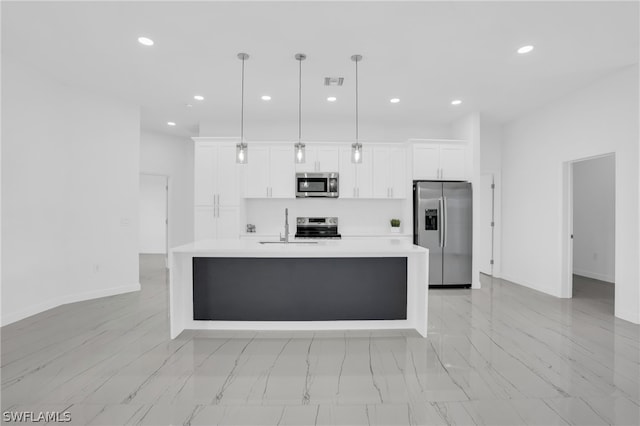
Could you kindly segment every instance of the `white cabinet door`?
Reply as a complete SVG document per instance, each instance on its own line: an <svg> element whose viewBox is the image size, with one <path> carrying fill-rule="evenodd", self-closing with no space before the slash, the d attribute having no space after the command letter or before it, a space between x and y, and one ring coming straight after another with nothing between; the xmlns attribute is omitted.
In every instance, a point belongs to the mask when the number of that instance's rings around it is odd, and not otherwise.
<svg viewBox="0 0 640 426"><path fill-rule="evenodd" d="M328 146L321 146L316 148L315 157L316 167L318 172L326 172L330 173L334 172L338 172L340 167L340 151L338 147Z"/></svg>
<svg viewBox="0 0 640 426"><path fill-rule="evenodd" d="M440 164L441 172L440 179L447 180L467 180L466 171L466 148L461 146L451 146L441 145L440 150Z"/></svg>
<svg viewBox="0 0 640 426"><path fill-rule="evenodd" d="M215 209L211 207L195 207L194 216L194 240L196 240L216 238L216 224Z"/></svg>
<svg viewBox="0 0 640 426"><path fill-rule="evenodd" d="M286 147L271 147L270 150L270 197L277 198L295 198L295 165L291 147Z"/></svg>
<svg viewBox="0 0 640 426"><path fill-rule="evenodd" d="M222 206L218 208L216 224L217 232L217 238L222 239L238 239L240 234L239 223L239 208L234 206Z"/></svg>
<svg viewBox="0 0 640 426"><path fill-rule="evenodd" d="M245 173L246 181L245 196L248 198L265 198L269 196L270 190L269 186L270 152L269 147L251 146L248 152L248 163L242 166L246 168Z"/></svg>
<svg viewBox="0 0 640 426"><path fill-rule="evenodd" d="M391 168L390 163L390 149L385 147L373 147L372 152L373 156L372 191L373 198L391 198L391 193L390 188L392 183L390 173Z"/></svg>
<svg viewBox="0 0 640 426"><path fill-rule="evenodd" d="M305 163L299 164L295 164L295 170L298 172L338 172L340 164L340 149L336 146L311 146L307 143L306 150L306 159Z"/></svg>
<svg viewBox="0 0 640 426"><path fill-rule="evenodd" d="M340 198L373 198L373 153L371 148L364 147L362 151L362 163L351 163L351 148L340 148L339 178L340 192Z"/></svg>
<svg viewBox="0 0 640 426"><path fill-rule="evenodd" d="M373 198L373 150L367 147L363 147L362 152L362 163L354 164L356 170L357 190L357 198Z"/></svg>
<svg viewBox="0 0 640 426"><path fill-rule="evenodd" d="M218 203L224 206L239 205L239 179L240 181L239 168L243 166L236 163L236 149L235 145L222 145L218 149L215 183L219 196Z"/></svg>
<svg viewBox="0 0 640 426"><path fill-rule="evenodd" d="M216 177L217 147L210 143L196 143L194 149L194 202L195 206L213 206L214 202L214 197L217 192L215 183Z"/></svg>
<svg viewBox="0 0 640 426"><path fill-rule="evenodd" d="M357 186L355 165L351 161L351 148L341 148L339 151L339 198L356 198L356 192Z"/></svg>
<svg viewBox="0 0 640 426"><path fill-rule="evenodd" d="M406 150L402 147L373 147L373 198L392 198L399 199L406 198L406 188L408 184L408 176L406 172Z"/></svg>
<svg viewBox="0 0 640 426"><path fill-rule="evenodd" d="M413 147L413 180L432 180L439 179L440 157L440 150L439 145L435 144L431 145L421 145Z"/></svg>
<svg viewBox="0 0 640 426"><path fill-rule="evenodd" d="M411 186L411 180L407 171L407 152L405 148L393 148L390 152L390 172L389 170L390 179L389 183L390 189L390 194L391 198L399 199L403 199L407 197L407 188Z"/></svg>

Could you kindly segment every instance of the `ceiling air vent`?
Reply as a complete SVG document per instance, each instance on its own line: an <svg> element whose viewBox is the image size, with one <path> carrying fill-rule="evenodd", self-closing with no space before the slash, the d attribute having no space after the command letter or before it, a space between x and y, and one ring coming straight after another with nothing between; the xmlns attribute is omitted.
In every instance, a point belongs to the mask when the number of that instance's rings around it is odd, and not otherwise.
<svg viewBox="0 0 640 426"><path fill-rule="evenodd" d="M327 86L342 86L344 81L344 77L325 77L324 80L324 85Z"/></svg>

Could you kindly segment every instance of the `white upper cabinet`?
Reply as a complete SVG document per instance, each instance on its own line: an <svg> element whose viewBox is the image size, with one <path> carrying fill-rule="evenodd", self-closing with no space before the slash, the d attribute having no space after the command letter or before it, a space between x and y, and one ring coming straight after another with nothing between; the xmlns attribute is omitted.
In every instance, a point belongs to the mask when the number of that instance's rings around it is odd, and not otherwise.
<svg viewBox="0 0 640 426"><path fill-rule="evenodd" d="M406 148L394 146L377 146L372 148L373 158L373 172L372 176L373 182L373 198L384 198L399 199L406 198L406 189L409 184L409 177L407 173L407 167Z"/></svg>
<svg viewBox="0 0 640 426"><path fill-rule="evenodd" d="M365 146L362 151L362 163L355 164L351 162L351 146L340 148L339 179L339 198L373 198L373 160L372 149Z"/></svg>
<svg viewBox="0 0 640 426"><path fill-rule="evenodd" d="M274 147L270 147L270 172L269 176L270 188L270 198L295 198L295 165L292 153L292 148L289 144L288 146Z"/></svg>
<svg viewBox="0 0 640 426"><path fill-rule="evenodd" d="M239 238L239 233L239 168L235 160L235 142L215 141L196 141L194 148L194 240L209 238Z"/></svg>
<svg viewBox="0 0 640 426"><path fill-rule="evenodd" d="M194 205L199 206L212 206L216 203L226 205L239 205L239 197L238 184L239 178L239 170L235 160L235 143L213 142L209 141L203 142L197 141L194 148Z"/></svg>
<svg viewBox="0 0 640 426"><path fill-rule="evenodd" d="M466 167L467 146L465 141L450 141L442 142L414 143L412 148L413 158L413 180L468 180L468 174Z"/></svg>
<svg viewBox="0 0 640 426"><path fill-rule="evenodd" d="M249 146L248 157L248 162L244 167L246 168L245 175L245 198L295 198L295 174L294 153L292 144L282 145L261 145L253 144Z"/></svg>
<svg viewBox="0 0 640 426"><path fill-rule="evenodd" d="M296 172L338 172L340 162L339 158L340 154L340 150L338 146L320 145L314 145L306 144L305 152L306 154L306 159L305 163L295 165ZM294 150L292 147L292 153Z"/></svg>
<svg viewBox="0 0 640 426"><path fill-rule="evenodd" d="M440 162L441 174L440 179L447 180L467 180L468 178L466 171L466 156L467 150L465 146L457 146L441 145L440 150Z"/></svg>
<svg viewBox="0 0 640 426"><path fill-rule="evenodd" d="M217 179L218 147L211 143L200 143L196 142L194 152L194 202L195 206L213 206L217 193Z"/></svg>

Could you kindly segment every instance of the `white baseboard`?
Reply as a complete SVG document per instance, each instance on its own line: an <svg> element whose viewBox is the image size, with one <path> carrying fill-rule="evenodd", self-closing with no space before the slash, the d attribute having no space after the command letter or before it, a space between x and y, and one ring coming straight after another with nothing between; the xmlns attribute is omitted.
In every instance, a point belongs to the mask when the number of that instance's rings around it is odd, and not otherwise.
<svg viewBox="0 0 640 426"><path fill-rule="evenodd" d="M520 279L514 278L504 274L502 274L501 279L512 282L512 283L526 287L531 289L537 291L556 297L561 298L562 296L558 293L558 289L551 288L547 287L540 287L533 284Z"/></svg>
<svg viewBox="0 0 640 426"><path fill-rule="evenodd" d="M602 281L613 284L616 280L612 276L584 270L582 270L574 268L573 273L573 274Z"/></svg>
<svg viewBox="0 0 640 426"><path fill-rule="evenodd" d="M631 323L636 324L640 324L640 312L622 311L624 310L615 309L615 316L620 319L631 322Z"/></svg>
<svg viewBox="0 0 640 426"><path fill-rule="evenodd" d="M104 289L72 294L45 301L45 302L30 306L17 312L10 313L2 316L1 325L4 326L18 321L45 311L65 304L105 297L137 291L141 288L139 283L134 284L114 287Z"/></svg>

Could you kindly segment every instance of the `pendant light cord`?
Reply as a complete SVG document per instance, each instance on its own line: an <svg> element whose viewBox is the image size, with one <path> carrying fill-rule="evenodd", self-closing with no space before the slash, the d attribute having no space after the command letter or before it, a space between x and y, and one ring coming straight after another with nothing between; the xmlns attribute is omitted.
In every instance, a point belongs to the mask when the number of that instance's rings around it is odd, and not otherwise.
<svg viewBox="0 0 640 426"><path fill-rule="evenodd" d="M242 67L241 88L241 142L240 140L241 145L244 144L244 85L245 63L245 59L243 56L242 61Z"/></svg>
<svg viewBox="0 0 640 426"><path fill-rule="evenodd" d="M301 141L301 91L302 83L301 85L302 73L302 66L301 68L302 61L302 57L298 58L299 64L299 140L298 142L300 145Z"/></svg>
<svg viewBox="0 0 640 426"><path fill-rule="evenodd" d="M356 89L356 100L355 104L356 116L356 142L357 144L359 140L358 125L359 118L358 113L358 60L355 60L356 74L356 85L355 83Z"/></svg>

